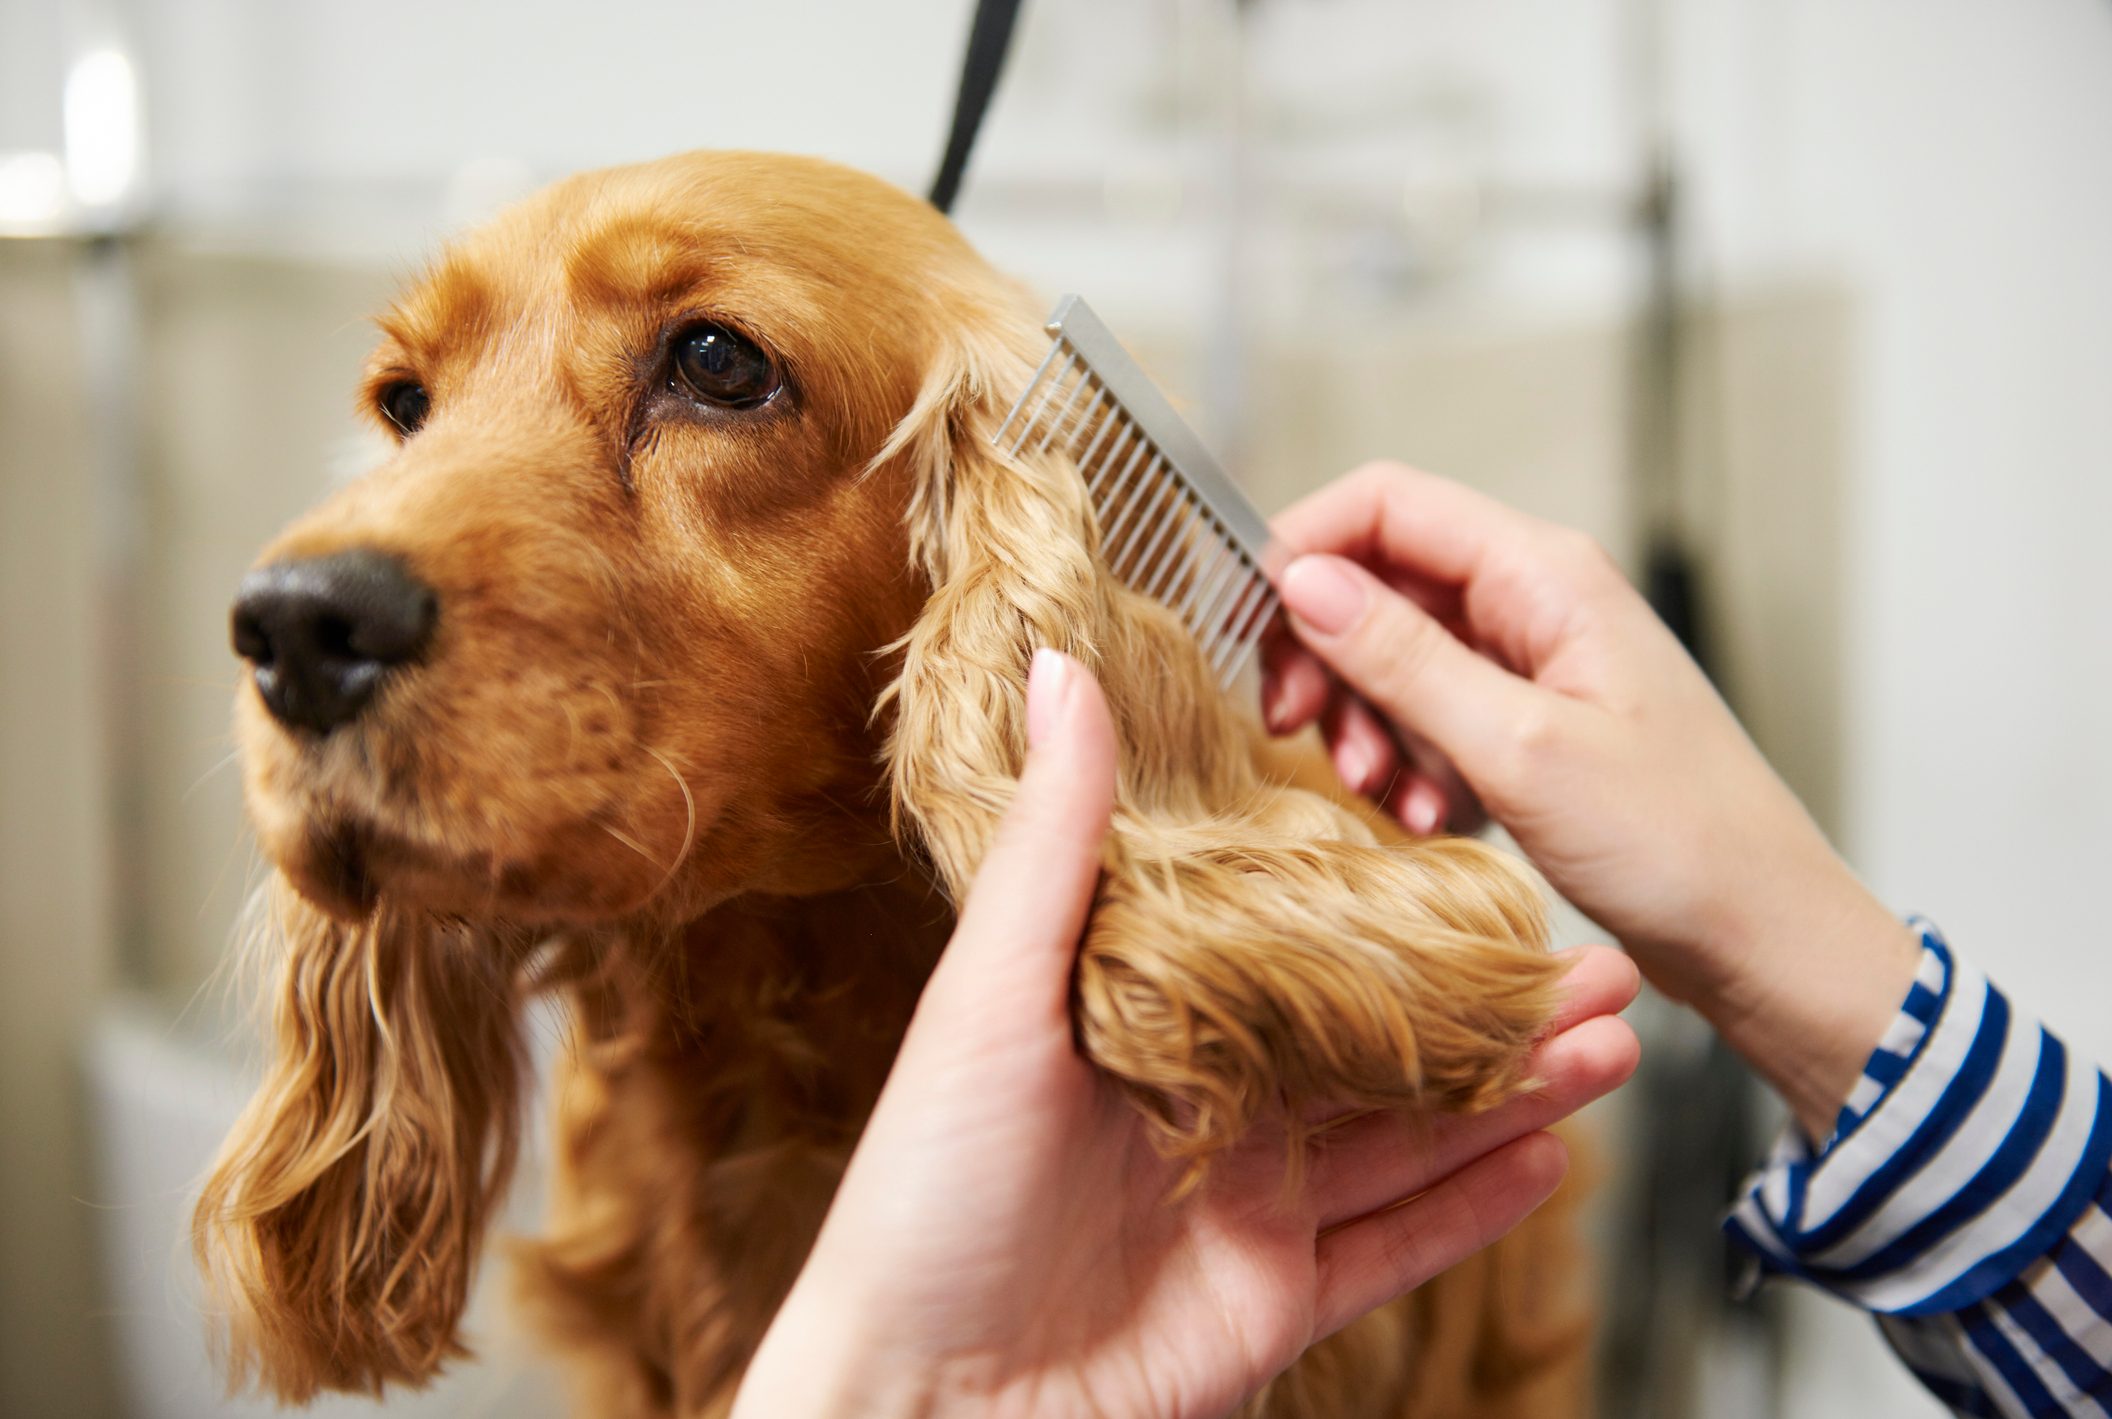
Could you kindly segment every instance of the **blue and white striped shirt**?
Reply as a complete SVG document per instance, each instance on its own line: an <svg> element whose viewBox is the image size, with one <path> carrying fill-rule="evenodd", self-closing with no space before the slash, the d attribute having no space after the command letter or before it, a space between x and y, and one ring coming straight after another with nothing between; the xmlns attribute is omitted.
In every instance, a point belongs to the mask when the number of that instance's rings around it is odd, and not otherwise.
<svg viewBox="0 0 2112 1419"><path fill-rule="evenodd" d="M1758 1258L1762 1272L1802 1277L1875 1314L1888 1341L1930 1391L1959 1415L2112 1415L2112 1085L2092 1061L2079 1058L1946 946L1934 928L1917 921L1924 947L1917 979L1824 1145L1816 1153L1792 1124L1765 1167L1749 1179L1724 1226Z"/></svg>

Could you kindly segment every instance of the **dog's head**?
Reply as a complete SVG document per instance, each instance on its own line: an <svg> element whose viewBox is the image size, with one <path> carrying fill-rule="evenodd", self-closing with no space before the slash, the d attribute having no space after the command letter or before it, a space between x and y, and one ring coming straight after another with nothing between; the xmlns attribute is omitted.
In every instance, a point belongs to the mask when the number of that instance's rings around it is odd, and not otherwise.
<svg viewBox="0 0 2112 1419"><path fill-rule="evenodd" d="M935 363L1013 297L934 210L879 181L813 160L715 153L572 178L455 246L384 318L360 404L397 445L386 464L297 523L266 549L234 609L236 645L254 666L237 707L249 805L266 852L304 897L334 916L363 919L378 900L481 920L601 922L654 910L680 920L736 890L817 890L868 870L887 835L875 812L871 716L888 646L906 630L924 594L906 553L907 470L874 459Z"/></svg>
<svg viewBox="0 0 2112 1419"><path fill-rule="evenodd" d="M563 181L457 244L385 315L359 403L396 445L387 462L281 534L245 579L233 611L235 646L250 663L236 709L249 809L276 882L263 935L276 1049L265 1086L230 1139L198 1210L199 1253L224 1311L233 1367L290 1398L427 1378L450 1353L485 1221L507 1178L520 1076L514 1025L528 954L548 930L625 923L661 932L740 892L823 892L897 869L876 710L931 588L937 532L955 440L968 447L1022 380L1037 334L1031 308L926 204L874 179L820 161L751 154L698 154Z"/></svg>

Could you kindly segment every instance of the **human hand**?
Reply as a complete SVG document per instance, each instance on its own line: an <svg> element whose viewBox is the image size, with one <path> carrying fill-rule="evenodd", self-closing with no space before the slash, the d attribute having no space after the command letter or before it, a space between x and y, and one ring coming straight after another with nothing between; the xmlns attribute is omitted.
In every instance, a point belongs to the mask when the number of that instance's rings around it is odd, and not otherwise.
<svg viewBox="0 0 2112 1419"><path fill-rule="evenodd" d="M1094 891L1112 803L1116 743L1100 688L1080 665L1046 650L1036 657L1028 695L1029 757L1012 806L979 874L806 1266L742 1382L736 1419L768 1414L1213 1415L1226 1413L1314 1342L1497 1239L1552 1193L1567 1164L1562 1144L1542 1129L1623 1081L1634 1068L1636 1040L1614 1013L1634 996L1634 970L1614 951L1577 953L1555 1027L1534 1058L1544 1089L1472 1118L1375 1113L1318 1131L1307 1145L1300 1182L1287 1187L1285 1133L1266 1127L1214 1163L1195 1193L1170 1201L1183 1165L1158 1156L1134 1107L1076 1051L1069 1008L1071 971Z"/></svg>
<svg viewBox="0 0 2112 1419"><path fill-rule="evenodd" d="M1584 535L1534 519L1458 485L1394 464L1370 464L1297 504L1276 520L1276 536L1302 554L1279 574L1291 629L1264 650L1264 714L1279 734L1319 721L1349 786L1379 798L1415 832L1485 806L1558 889L1628 947L1652 984L1695 1005L1784 1093L1807 1128L1822 1137L1908 987L1918 954L1910 934L1852 877L1798 801L1761 757L1696 665L1602 551Z"/></svg>

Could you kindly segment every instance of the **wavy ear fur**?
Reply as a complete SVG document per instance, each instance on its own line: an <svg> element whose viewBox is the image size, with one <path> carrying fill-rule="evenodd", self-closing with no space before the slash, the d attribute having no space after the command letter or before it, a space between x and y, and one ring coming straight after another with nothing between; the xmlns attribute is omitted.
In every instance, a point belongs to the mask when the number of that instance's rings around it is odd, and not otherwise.
<svg viewBox="0 0 2112 1419"><path fill-rule="evenodd" d="M516 1155L524 1064L517 1026L524 945L382 907L356 927L328 918L279 881L270 888L264 933L272 1055L263 1084L226 1140L194 1215L194 1243L234 1389L253 1381L285 1402L303 1402L326 1389L378 1393L385 1383L421 1384L465 1349L457 1336L485 1227L510 1178Z"/></svg>
<svg viewBox="0 0 2112 1419"><path fill-rule="evenodd" d="M924 852L956 899L965 891L1012 790L1025 751L1024 680L1033 649L1052 645L1091 666L1107 691L1122 748L1116 815L1099 902L1081 954L1077 984L1080 1037L1093 1060L1127 1085L1170 1153L1200 1160L1237 1139L1264 1109L1280 1101L1347 1108L1421 1101L1466 1109L1488 1105L1526 1086L1524 1057L1548 1018L1559 967L1546 956L1543 908L1536 886L1508 857L1465 839L1382 847L1365 821L1329 798L1265 779L1257 767L1258 730L1233 709L1175 617L1109 575L1079 470L1056 454L1005 455L990 438L1039 354L1021 312L992 310L967 322L877 461L901 460L915 480L911 550L933 585L929 602L903 643L902 673L890 692L889 766L899 831Z"/></svg>

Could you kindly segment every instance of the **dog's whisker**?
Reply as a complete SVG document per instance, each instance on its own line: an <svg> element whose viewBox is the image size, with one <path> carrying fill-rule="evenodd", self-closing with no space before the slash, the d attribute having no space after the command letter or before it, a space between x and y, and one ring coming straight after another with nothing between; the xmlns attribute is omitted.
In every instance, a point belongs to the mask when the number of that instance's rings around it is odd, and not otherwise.
<svg viewBox="0 0 2112 1419"><path fill-rule="evenodd" d="M237 749L231 751L204 771L186 789L180 801L188 803L193 795L210 780L238 762L241 752Z"/></svg>
<svg viewBox="0 0 2112 1419"><path fill-rule="evenodd" d="M598 826L613 839L656 866L661 865L653 853L635 838L609 823L601 822ZM671 866L665 869L668 873L673 870Z"/></svg>
<svg viewBox="0 0 2112 1419"><path fill-rule="evenodd" d="M238 831L234 835L207 891L202 898L193 921L202 921L225 881L229 870L245 842L249 842L253 850L245 889L254 888L257 862L254 852L254 842L245 831Z"/></svg>
<svg viewBox="0 0 2112 1419"><path fill-rule="evenodd" d="M648 900L656 896L668 885L694 845L697 825L697 809L693 792L671 759L651 744L640 746L666 770L682 794L685 806L686 820L682 842L660 881L648 895Z"/></svg>

